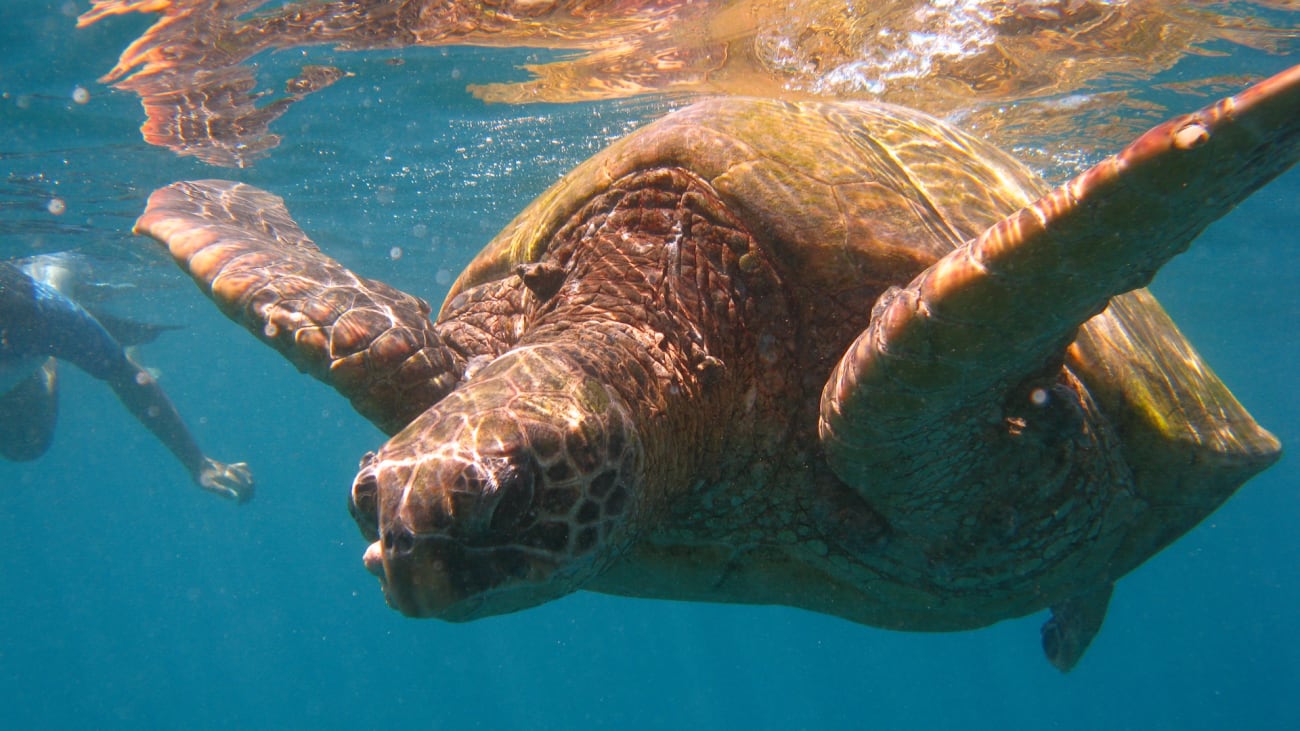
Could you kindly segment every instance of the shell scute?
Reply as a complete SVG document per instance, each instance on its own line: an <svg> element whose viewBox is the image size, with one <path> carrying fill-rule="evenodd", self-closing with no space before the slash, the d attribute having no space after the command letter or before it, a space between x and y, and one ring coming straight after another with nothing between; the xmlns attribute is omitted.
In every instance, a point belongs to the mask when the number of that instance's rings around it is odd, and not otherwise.
<svg viewBox="0 0 1300 731"><path fill-rule="evenodd" d="M1007 155L911 110L879 104L798 104L766 99L724 99L703 102L662 118L616 142L571 171L523 211L469 264L447 294L447 303L470 287L506 277L520 265L538 261L557 232L585 203L608 190L615 181L632 173L672 167L685 168L709 183L787 271L797 273L797 285L833 292L861 286L864 275L892 283L907 278L1014 209L1036 198L1042 187L1028 170ZM919 224L934 235L919 240L914 234ZM797 130L801 144L790 145L791 130ZM976 188L980 194L954 193Z"/></svg>

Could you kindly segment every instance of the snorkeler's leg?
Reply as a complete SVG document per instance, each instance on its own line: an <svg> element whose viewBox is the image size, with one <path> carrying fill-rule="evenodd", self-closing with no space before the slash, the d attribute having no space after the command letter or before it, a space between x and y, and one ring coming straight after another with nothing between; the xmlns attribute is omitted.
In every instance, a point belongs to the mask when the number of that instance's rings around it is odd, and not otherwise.
<svg viewBox="0 0 1300 731"><path fill-rule="evenodd" d="M13 461L31 461L44 454L52 442L58 414L57 369L55 358L48 358L43 365L8 392L0 396L0 456Z"/></svg>

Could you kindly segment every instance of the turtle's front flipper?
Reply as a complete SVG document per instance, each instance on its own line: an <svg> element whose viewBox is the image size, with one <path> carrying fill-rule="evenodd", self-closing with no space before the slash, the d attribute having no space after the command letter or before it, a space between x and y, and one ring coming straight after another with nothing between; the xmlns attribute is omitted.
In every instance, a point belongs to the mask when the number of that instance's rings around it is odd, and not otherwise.
<svg viewBox="0 0 1300 731"><path fill-rule="evenodd" d="M304 371L325 382L350 399L357 411L391 434L442 397L457 382L465 367L460 357L446 347L428 316L431 308L424 301L376 281L360 277L327 256L299 229L279 197L246 184L218 180L179 182L154 192L134 229L166 244L175 260L227 314Z"/></svg>
<svg viewBox="0 0 1300 731"><path fill-rule="evenodd" d="M1300 67L1295 67L1208 108L1159 125L1115 155L994 226L927 269L905 288L890 291L878 301L869 328L851 345L827 383L821 402L821 434L830 463L843 480L859 489L907 489L943 459L953 472L979 460L981 430L999 419L1006 394L1034 374L1050 372L1081 325L1105 308L1110 298L1144 285L1166 261L1185 249L1203 229L1300 158ZM1050 381L1040 395L1050 399Z"/></svg>
<svg viewBox="0 0 1300 731"><path fill-rule="evenodd" d="M1041 636L1043 651L1052 665L1062 672L1068 672L1074 668L1102 626L1114 587L1114 583L1107 583L1088 591L1077 595L1055 605L1051 608L1052 616L1041 628Z"/></svg>

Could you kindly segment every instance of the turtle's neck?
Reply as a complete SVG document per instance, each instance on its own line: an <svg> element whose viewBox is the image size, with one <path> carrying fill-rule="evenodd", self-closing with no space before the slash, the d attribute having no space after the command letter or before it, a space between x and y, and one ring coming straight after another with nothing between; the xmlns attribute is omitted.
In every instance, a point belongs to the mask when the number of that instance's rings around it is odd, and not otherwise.
<svg viewBox="0 0 1300 731"><path fill-rule="evenodd" d="M520 345L550 347L615 391L634 413L646 451L647 476L654 501L665 501L705 482L728 479L754 456L756 441L770 439L772 420L761 414L792 379L786 299L764 252L712 188L688 171L669 168L641 172L617 181L559 230L541 263L561 269L566 277L548 298L535 298Z"/></svg>

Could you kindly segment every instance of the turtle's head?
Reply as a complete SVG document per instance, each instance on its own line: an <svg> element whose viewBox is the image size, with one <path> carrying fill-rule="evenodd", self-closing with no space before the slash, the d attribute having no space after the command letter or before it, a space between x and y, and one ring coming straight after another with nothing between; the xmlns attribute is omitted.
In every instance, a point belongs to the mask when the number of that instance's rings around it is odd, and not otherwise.
<svg viewBox="0 0 1300 731"><path fill-rule="evenodd" d="M473 379L415 420L376 453L365 458L352 488L351 511L371 544L365 555L366 566L381 578L389 604L408 615L462 621L527 608L570 593L601 571L630 540L631 517L637 508L642 459L640 443L627 410L611 391L590 377L536 357L507 355L483 368Z"/></svg>

